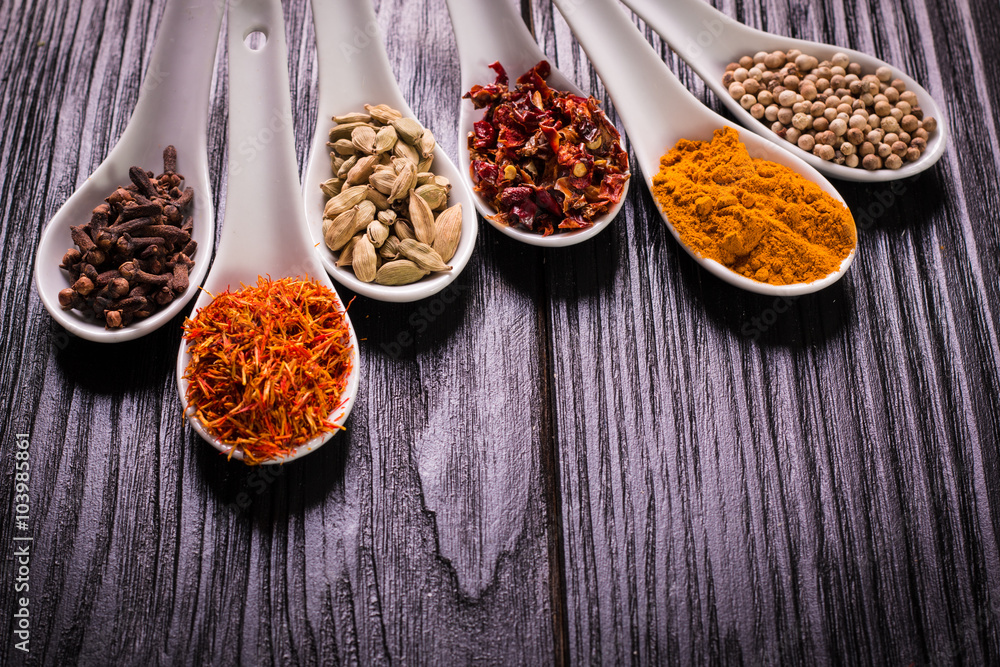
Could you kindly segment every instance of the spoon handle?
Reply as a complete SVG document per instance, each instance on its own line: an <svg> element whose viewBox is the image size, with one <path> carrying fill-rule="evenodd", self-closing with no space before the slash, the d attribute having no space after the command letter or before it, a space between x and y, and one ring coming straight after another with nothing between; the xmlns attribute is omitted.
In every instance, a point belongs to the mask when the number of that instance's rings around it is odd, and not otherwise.
<svg viewBox="0 0 1000 667"><path fill-rule="evenodd" d="M682 127L691 125L692 107L701 107L700 103L680 82L654 49L645 40L624 10L613 0L553 0L583 47L614 102L617 113L632 140L631 144L644 170L658 163L660 155L669 147L661 144L662 129L666 126ZM711 113L708 109L700 108L698 114Z"/></svg>
<svg viewBox="0 0 1000 667"><path fill-rule="evenodd" d="M225 217L215 267L225 267L225 273L217 277L223 281L237 276L245 282L265 273L277 277L305 272L315 277L322 272L311 251L302 208L288 203L298 201L300 192L287 68L287 48L280 0L243 0L231 6L229 16L229 176ZM250 33L263 33L266 41L255 50L247 44Z"/></svg>
<svg viewBox="0 0 1000 667"><path fill-rule="evenodd" d="M199 138L201 154L206 152L207 122L207 102L209 98L219 35L225 4L214 0L173 0L168 2L158 28L156 40L150 61L144 76L136 106L128 126L117 144L125 151L138 151L145 142L149 124L141 119L157 120L168 110L174 127L183 127L191 136ZM129 165L136 163L138 156L121 155L119 161L133 158ZM190 100L204 101L204 104L191 104Z"/></svg>
<svg viewBox="0 0 1000 667"><path fill-rule="evenodd" d="M456 38L461 65L462 88L467 91L473 84L482 84L492 80L488 66L495 61L500 61L513 77L518 76L545 57L522 19L515 10L510 0L446 0Z"/></svg>
<svg viewBox="0 0 1000 667"><path fill-rule="evenodd" d="M393 70L383 43L376 16L371 0L311 0L316 37L316 44L320 84L319 108L324 111L341 108L337 101L346 93L365 90L392 91L394 99L369 100L370 104L389 103L408 117L413 115L405 101L393 74ZM341 112L363 110L344 108Z"/></svg>
<svg viewBox="0 0 1000 667"><path fill-rule="evenodd" d="M716 53L736 51L751 54L758 50L760 31L740 23L717 9L704 0L671 0L665 3L654 0L622 0L625 4L638 14L654 31L658 33L683 60L703 78L712 79L721 67ZM716 45L724 44L726 49L719 49Z"/></svg>

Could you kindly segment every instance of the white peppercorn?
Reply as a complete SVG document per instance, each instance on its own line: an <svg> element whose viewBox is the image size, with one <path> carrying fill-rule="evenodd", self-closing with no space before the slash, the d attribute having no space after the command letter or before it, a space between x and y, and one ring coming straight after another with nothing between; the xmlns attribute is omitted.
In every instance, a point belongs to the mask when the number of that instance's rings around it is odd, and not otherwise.
<svg viewBox="0 0 1000 667"><path fill-rule="evenodd" d="M898 133L901 129L899 124L897 120L891 116L887 116L881 120L881 129L887 133Z"/></svg>
<svg viewBox="0 0 1000 667"><path fill-rule="evenodd" d="M862 165L866 170L873 171L878 169L882 167L882 160L878 156L873 154L869 154L864 157L862 161Z"/></svg>
<svg viewBox="0 0 1000 667"><path fill-rule="evenodd" d="M786 61L786 57L784 53L780 51L776 51L764 57L764 65L770 69L777 69L782 67Z"/></svg>
<svg viewBox="0 0 1000 667"><path fill-rule="evenodd" d="M891 67L881 67L873 73L863 74L862 64L852 62L847 54L837 53L829 60L822 60L792 48L788 51L760 52L728 64L722 80L728 92L755 119L768 123L772 131L800 148L837 164L868 169L899 168L903 163L916 160L925 152L928 138L936 129L936 120L925 116L917 103L916 94L907 90L903 80L893 78Z"/></svg>
<svg viewBox="0 0 1000 667"><path fill-rule="evenodd" d="M833 159L835 155L835 150L831 145L819 144L814 147L813 152L822 159L828 161Z"/></svg>

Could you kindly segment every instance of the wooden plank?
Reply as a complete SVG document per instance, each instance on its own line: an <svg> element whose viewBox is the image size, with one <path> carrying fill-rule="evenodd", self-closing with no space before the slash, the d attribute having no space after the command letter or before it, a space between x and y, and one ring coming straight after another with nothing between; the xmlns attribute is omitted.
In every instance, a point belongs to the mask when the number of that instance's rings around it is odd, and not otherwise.
<svg viewBox="0 0 1000 667"><path fill-rule="evenodd" d="M548 256L555 411L565 559L570 663L888 664L992 663L1000 659L997 620L996 444L1000 441L998 412L996 142L995 96L989 96L998 11L984 3L948 2L858 3L834 0L804 6L769 0L759 4L721 3L728 14L777 32L861 48L900 65L925 82L950 113L954 142L939 168L892 191L888 186L842 187L862 227L861 252L849 276L836 288L788 303L741 293L700 271L663 229L649 194L636 182L619 223L589 244ZM534 22L544 48L584 89L605 96L564 22L547 3L534 3ZM718 109L703 85L646 30L646 34L691 88Z"/></svg>
<svg viewBox="0 0 1000 667"><path fill-rule="evenodd" d="M182 423L174 378L180 319L141 341L107 347L68 338L46 315L31 285L30 271L39 229L112 146L133 108L163 5L53 1L0 6L0 44L2 263L8 286L2 292L4 335L1 341L4 451L17 432L30 434L32 471L31 652L24 663L142 664L394 663L553 662L552 534L541 443L546 442L544 316L539 310L541 255L486 230L472 262L452 290L411 306L355 301L350 311L362 343L363 385L345 435L277 475L224 462ZM460 92L451 29L443 4L419 11L411 3L379 2L379 19L406 96L452 157L458 157L454 123ZM296 137L301 165L317 114L316 106L314 41L308 3L285 4ZM217 211L223 214L227 107L225 55L221 51L210 128ZM14 610L12 560L2 559L0 609ZM0 497L13 501L13 459L4 455ZM6 639L0 648L0 664L15 664L24 658ZM14 527L4 520L0 540L10 545Z"/></svg>

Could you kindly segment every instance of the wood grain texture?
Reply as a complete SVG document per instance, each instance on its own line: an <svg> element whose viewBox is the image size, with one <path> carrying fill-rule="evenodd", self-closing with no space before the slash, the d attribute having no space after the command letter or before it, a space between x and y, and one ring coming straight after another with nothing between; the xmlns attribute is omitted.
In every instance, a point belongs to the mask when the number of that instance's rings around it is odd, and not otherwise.
<svg viewBox="0 0 1000 667"><path fill-rule="evenodd" d="M483 223L475 255L454 289L414 305L355 300L350 310L362 344L362 387L346 433L315 454L273 473L227 464L182 422L174 381L180 319L145 339L107 347L68 337L46 314L32 286L31 264L42 226L115 144L134 106L165 2L0 2L0 268L6 282L0 293L0 513L1 664L878 664L1000 664L1000 364L999 8L987 0L714 1L730 15L767 30L859 48L895 63L928 85L949 114L953 143L939 167L898 187L842 185L861 228L861 252L848 278L823 293L786 302L740 293L703 272L678 249L638 179L616 224L581 247L545 252L517 244ZM380 0L377 17L405 97L450 156L457 158L458 62L445 3ZM13 446L16 432L31 440L31 654L13 647ZM284 3L300 168L318 113L313 28L307 2ZM571 78L608 104L602 86L562 20L544 0L519 0L544 49ZM228 104L225 47L221 43L209 127L215 205L224 214ZM645 33L690 88L719 110L702 83L643 27Z"/></svg>
<svg viewBox="0 0 1000 667"><path fill-rule="evenodd" d="M996 461L1000 430L998 412L996 126L994 103L997 8L960 2L720 3L720 9L759 28L869 51L913 73L946 105L954 135L947 157L928 175L891 186L842 186L859 223L862 247L849 277L823 293L786 302L742 293L701 271L664 231L648 192L636 186L618 224L594 243L552 256L547 264L571 663L655 664L994 664L1000 662ZM604 91L561 18L540 4L534 22L547 53L585 89L601 97ZM704 86L649 30L643 30L687 85L718 110Z"/></svg>

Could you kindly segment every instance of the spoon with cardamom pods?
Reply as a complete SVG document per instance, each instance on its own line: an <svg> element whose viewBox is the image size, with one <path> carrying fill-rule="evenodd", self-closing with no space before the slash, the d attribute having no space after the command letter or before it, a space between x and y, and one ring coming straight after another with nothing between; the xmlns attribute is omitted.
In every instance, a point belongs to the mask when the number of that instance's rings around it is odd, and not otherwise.
<svg viewBox="0 0 1000 667"><path fill-rule="evenodd" d="M618 132L597 107L588 105L588 96L550 63L509 0L447 0L460 60L463 92L482 86L481 95L476 95L476 106L485 105L488 110L476 109L472 100L461 100L459 115L459 169L473 185L476 208L500 232L523 243L543 247L562 247L584 242L606 229L622 207L630 182L627 155L621 150ZM513 80L498 89L493 79L505 79L508 72L513 79L525 76L532 78L531 102L511 113L522 117L511 123L500 120L489 100L500 100L500 89L515 89ZM524 137L513 127L525 120L533 135ZM476 154L488 159L473 158L469 149L470 135L479 147ZM530 70L543 61L544 83ZM522 103L509 99L502 105L504 114ZM589 116L577 126L562 120ZM562 219L565 229L549 222L551 218ZM507 155L501 160L494 157L503 151ZM491 123L483 116L489 112Z"/></svg>
<svg viewBox="0 0 1000 667"><path fill-rule="evenodd" d="M702 0L623 0L684 59L748 129L793 152L828 177L861 182L881 182L911 177L931 167L941 158L947 145L948 127L941 109L927 90L904 72L868 54L832 45L775 35L741 24Z"/></svg>
<svg viewBox="0 0 1000 667"><path fill-rule="evenodd" d="M247 463L284 463L303 456L327 442L343 424L351 410L359 385L358 342L349 318L313 248L301 202L289 88L286 38L280 0L246 0L230 5L228 18L229 88L229 177L224 220L215 261L195 304L179 350L177 372L179 394L192 427L218 450ZM299 420L310 397L283 402L283 396L297 397L296 383L330 375L329 342L337 337L341 359L336 382L316 386L317 398L336 406L329 414L327 429ZM228 425L241 414L256 415L256 423L241 422L243 436L239 444L222 439L201 420ZM288 442L290 432L320 434L275 455L248 455L249 442L259 451L279 437ZM234 293L239 298L228 298L239 317L206 322L202 315L223 296ZM278 283L292 278L293 292L264 302L249 286ZM314 336L319 319L326 323L333 313L338 332ZM219 386L236 385L235 395L218 396ZM212 405L233 406L208 416L210 394ZM206 403L192 403L191 396L201 396ZM203 344L209 334L214 345ZM243 372L242 381L232 380Z"/></svg>
<svg viewBox="0 0 1000 667"><path fill-rule="evenodd" d="M724 281L751 292L779 296L796 296L817 291L832 284L845 275L856 255L856 228L842 197L820 173L798 156L732 123L705 106L685 88L644 38L627 13L615 0L590 0L580 3L570 0L553 0L589 57L612 99L629 137L650 193L657 199L654 178L661 171L661 157L681 141L709 141L717 130L732 127L751 158L761 158L791 170L844 207L841 214L846 222L840 234L849 240L849 252L825 275L813 281L778 284L752 279L707 256L687 243L660 204L660 214L678 243L704 268ZM706 196L691 217L703 215L702 204L711 212L726 203ZM712 184L725 183L732 175L711 173ZM726 238L724 244L746 243L746 239ZM762 232L759 224L748 235Z"/></svg>
<svg viewBox="0 0 1000 667"><path fill-rule="evenodd" d="M119 141L101 164L53 216L41 234L34 269L36 287L45 309L70 333L95 342L121 342L144 336L174 318L195 294L209 267L215 236L215 218L207 160L207 119L212 80L223 10L215 1L168 2L158 29L155 44L134 111ZM152 181L147 175L162 165L167 177ZM193 227L185 231L188 216Z"/></svg>
<svg viewBox="0 0 1000 667"><path fill-rule="evenodd" d="M478 229L472 194L461 174L435 140L431 130L420 125L401 93L388 59L370 0L313 0L312 7L317 41L319 112L303 186L303 200L312 238L324 267L335 280L358 294L387 302L409 302L429 297L452 283L464 269L474 250Z"/></svg>

